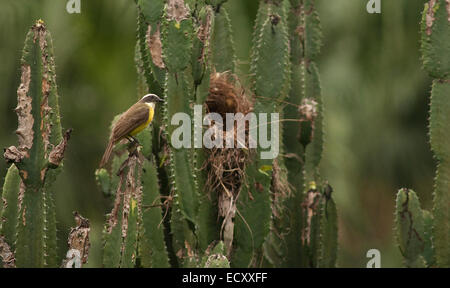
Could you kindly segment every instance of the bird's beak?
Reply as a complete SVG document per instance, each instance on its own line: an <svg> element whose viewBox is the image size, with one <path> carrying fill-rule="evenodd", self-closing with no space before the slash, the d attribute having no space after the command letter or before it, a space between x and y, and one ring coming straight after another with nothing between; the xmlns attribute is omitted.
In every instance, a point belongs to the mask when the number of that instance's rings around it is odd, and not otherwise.
<svg viewBox="0 0 450 288"><path fill-rule="evenodd" d="M164 100L160 98L158 98L157 102L165 103L164 102Z"/></svg>

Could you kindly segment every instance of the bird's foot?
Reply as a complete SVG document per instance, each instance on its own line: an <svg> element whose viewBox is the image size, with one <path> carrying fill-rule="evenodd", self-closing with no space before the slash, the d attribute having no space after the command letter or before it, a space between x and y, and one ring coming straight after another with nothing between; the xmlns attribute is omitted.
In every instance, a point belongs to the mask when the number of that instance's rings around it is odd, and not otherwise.
<svg viewBox="0 0 450 288"><path fill-rule="evenodd" d="M126 138L132 143L133 143L138 146L142 146L141 144L136 137L132 136L129 136L129 138Z"/></svg>

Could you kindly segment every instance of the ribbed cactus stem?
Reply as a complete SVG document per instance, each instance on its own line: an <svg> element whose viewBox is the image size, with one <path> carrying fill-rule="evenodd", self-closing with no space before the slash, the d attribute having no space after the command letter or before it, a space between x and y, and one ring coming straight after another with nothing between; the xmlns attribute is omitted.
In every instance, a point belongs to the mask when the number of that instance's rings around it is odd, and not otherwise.
<svg viewBox="0 0 450 288"><path fill-rule="evenodd" d="M268 1L269 5L265 6L267 10L261 9L257 12L263 14L257 17L263 24L259 33L255 33L257 38L252 61L253 81L253 92L255 96L254 111L256 115L266 114L266 123L260 115L259 124L271 134L272 126L271 121L272 113L278 112L278 102L284 99L289 76L289 52L287 31L284 6L279 3L283 1ZM245 169L247 180L239 195L237 206L238 211L235 222L235 228L234 241L236 248L232 255L231 264L235 267L248 267L254 259L257 252L261 247L269 232L271 216L271 200L270 189L273 171L273 159L263 159L261 155L262 149L257 147L250 164ZM271 137L279 137L278 134ZM248 129L255 129L255 126Z"/></svg>
<svg viewBox="0 0 450 288"><path fill-rule="evenodd" d="M123 200L122 219L121 233L122 239L122 243L121 250L122 254L120 267L127 268L132 268L136 265L137 251L137 242L138 230L137 226L138 220L138 206L142 198L139 181L140 177L139 173L140 167L140 162L133 156L129 158L128 170L128 174L127 174Z"/></svg>
<svg viewBox="0 0 450 288"><path fill-rule="evenodd" d="M438 163L435 181L433 216L434 220L433 233L433 245L435 249L436 262L438 267L450 267L450 163L450 149L448 143L448 131L450 131L450 101L449 97L450 93L450 4L448 0L430 0L425 5L422 18L421 29L421 36L423 66L430 76L434 78L431 95L430 124L430 140L433 153Z"/></svg>
<svg viewBox="0 0 450 288"><path fill-rule="evenodd" d="M337 252L337 242L338 234L337 236L338 229L337 212L335 203L332 197L332 190L331 186L327 185L324 188L321 206L320 235L320 245L318 255L318 261L317 266L324 268L333 268L336 266Z"/></svg>
<svg viewBox="0 0 450 288"><path fill-rule="evenodd" d="M322 133L322 109L321 90L318 70L315 61L321 46L321 31L319 18L315 6L315 0L291 0L283 5L289 9L287 22L289 34L291 74L291 83L283 113L283 117L289 119L299 119L299 122L289 122L283 123L283 142L284 164L287 170L287 178L292 191L282 202L280 216L274 228L288 233L281 232L285 246L280 245L279 254L282 265L289 267L333 267L336 259L336 233L337 228L334 203L330 197L326 198L321 191L327 188L321 186L318 167L320 162L323 146ZM321 203L330 203L326 210ZM328 213L333 216L327 217L323 215Z"/></svg>
<svg viewBox="0 0 450 288"><path fill-rule="evenodd" d="M138 235L139 231L138 224L140 221L140 209L142 201L141 180L141 167L143 159L134 154L127 156L124 152L122 156L114 157L112 165L116 169L119 165L118 172L119 181L116 188L114 204L111 212L108 216L107 223L104 229L104 246L103 263L104 267L123 267L128 268L135 267L138 250Z"/></svg>
<svg viewBox="0 0 450 288"><path fill-rule="evenodd" d="M424 233L424 224L423 215L418 198L414 191L406 189L402 189L397 193L396 208L396 234L399 248L404 258L407 267L424 267L425 263L422 254L425 248Z"/></svg>
<svg viewBox="0 0 450 288"><path fill-rule="evenodd" d="M211 55L213 66L216 72L223 72L227 71L234 72L235 68L235 55L234 46L232 38L232 32L231 25L227 10L223 7L218 10L216 9L213 32L212 31L211 46L212 46Z"/></svg>
<svg viewBox="0 0 450 288"><path fill-rule="evenodd" d="M63 137L60 123L57 88L56 83L56 75L51 37L42 20L38 20L29 32L26 38L21 63L21 83L18 89L18 104L16 110L19 126L16 132L19 139L19 146L6 148L4 155L7 161L14 163L18 169L23 185L23 195L21 199L17 232L16 257L18 267L33 267L56 266L56 227L53 191L50 186L55 180L56 175L61 171L62 162L67 142L70 136L70 129Z"/></svg>
<svg viewBox="0 0 450 288"><path fill-rule="evenodd" d="M167 209L170 204L170 199L161 199L160 197L157 170L153 162L146 160L143 166L142 177L142 222L139 229L139 255L142 268L143 267L164 268L169 266L169 262L167 250L164 240L164 235L163 216L168 216L162 214L162 206L165 205Z"/></svg>
<svg viewBox="0 0 450 288"><path fill-rule="evenodd" d="M202 116L206 113L206 107L205 103L210 91L210 82L212 67L211 55L212 43L212 35L214 30L215 14L211 6L207 5L199 9L198 18L198 24L194 38L194 45L192 57L192 71L194 79L195 91L195 104L201 105ZM206 187L207 176L207 172L205 168L207 157L206 149L201 148L197 148L193 150L194 170L196 182L196 192L199 202L196 223L197 225L196 234L198 238L199 251L205 250L214 240L219 239L219 230L217 218L218 213L217 206L217 194L212 191L207 191ZM198 134L194 131L203 131L202 123L197 123L195 120L193 125L199 125L200 127L194 126L193 142L195 143L204 136L200 133Z"/></svg>
<svg viewBox="0 0 450 288"><path fill-rule="evenodd" d="M424 210L423 211L422 210L423 214L422 213L424 224L424 250L422 254L424 259L425 259L427 267L435 267L436 263L436 259L435 254L433 243L433 224L434 220L433 218L433 214L428 211Z"/></svg>
<svg viewBox="0 0 450 288"><path fill-rule="evenodd" d="M166 19L163 24L163 53L165 64L168 69L165 87L165 116L167 120L167 132L170 137L176 126L169 122L173 115L179 112L184 112L191 116L191 109L189 105L193 95L192 94L193 85L188 82L193 79L188 74L186 70L190 64L192 52L193 26L192 19L189 18L189 11L182 1L177 1L173 0L168 5L165 14ZM196 201L194 182L192 178L190 154L187 149L177 149L173 148L171 151L171 170L174 181L176 191L183 215L190 221L195 222Z"/></svg>
<svg viewBox="0 0 450 288"><path fill-rule="evenodd" d="M107 268L115 268L120 267L121 255L121 246L122 242L121 231L122 222L123 198L123 192L124 180L122 175L114 185L111 185L112 193L115 197L112 210L107 216L107 222L104 228L103 235L104 246L103 249L103 266ZM126 154L121 156L112 158L112 170L117 171L126 158ZM115 176L110 175L111 178Z"/></svg>
<svg viewBox="0 0 450 288"><path fill-rule="evenodd" d="M194 81L191 64L193 49L194 25L189 8L182 0L169 0L166 6L162 22L162 47L164 64L167 69L164 96L164 120L167 127L165 133L170 144L173 131L177 128L176 123L171 123L172 117L180 111L192 116L192 110L190 106L194 99ZM173 237L173 249L180 257L180 263L186 264L184 257L187 251L196 247L194 234L198 209L198 199L196 178L191 174L194 169L192 151L183 147L171 147L169 153L170 163L168 169L169 181L173 194L173 202L171 226L171 230ZM192 129L189 119L187 125Z"/></svg>
<svg viewBox="0 0 450 288"><path fill-rule="evenodd" d="M9 168L5 178L5 180L2 191L2 195L0 201L0 220L0 235L4 237L5 241L9 244L10 248L14 251L14 246L16 239L16 232L17 224L19 217L19 196L21 193L21 188L25 187L21 183L21 179L19 175L19 171L15 165L11 165ZM22 189L22 193L24 192Z"/></svg>
<svg viewBox="0 0 450 288"><path fill-rule="evenodd" d="M432 149L438 162L435 181L433 216L434 216L433 240L433 244L435 248L437 264L440 267L450 267L450 174L450 149L448 143L448 131L450 131L450 80L435 80L433 84L431 100L430 123L430 134Z"/></svg>
<svg viewBox="0 0 450 288"><path fill-rule="evenodd" d="M450 58L449 54L450 46L450 30L449 25L450 19L449 4L447 0L429 0L426 4L422 15L421 32L421 45L423 65L424 67L431 77L439 79L448 79L450 75Z"/></svg>
<svg viewBox="0 0 450 288"><path fill-rule="evenodd" d="M138 44L140 47L140 51L142 55L143 66L148 85L152 90L156 88L155 86L163 87L165 78L164 64L162 58L161 35L161 31L160 27L161 23L161 16L163 15L165 0L152 0L154 1L137 0L138 12Z"/></svg>

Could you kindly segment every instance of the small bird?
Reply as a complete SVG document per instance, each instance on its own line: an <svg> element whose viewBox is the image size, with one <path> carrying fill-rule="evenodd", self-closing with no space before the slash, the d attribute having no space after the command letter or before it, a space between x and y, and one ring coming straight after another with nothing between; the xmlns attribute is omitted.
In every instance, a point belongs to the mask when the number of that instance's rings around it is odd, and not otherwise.
<svg viewBox="0 0 450 288"><path fill-rule="evenodd" d="M108 162L115 144L122 139L126 138L131 142L138 142L134 136L143 130L152 122L154 114L155 104L158 102L165 102L154 94L147 94L141 98L138 102L131 106L128 110L123 113L113 127L112 130L107 147L100 163L100 167L103 167Z"/></svg>

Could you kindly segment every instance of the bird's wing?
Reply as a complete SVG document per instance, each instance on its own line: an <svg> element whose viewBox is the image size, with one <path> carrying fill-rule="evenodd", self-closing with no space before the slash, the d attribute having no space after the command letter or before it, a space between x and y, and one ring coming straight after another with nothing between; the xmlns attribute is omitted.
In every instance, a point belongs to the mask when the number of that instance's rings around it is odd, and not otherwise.
<svg viewBox="0 0 450 288"><path fill-rule="evenodd" d="M147 122L149 115L149 109L146 105L141 103L135 104L126 111L121 116L114 126L113 131L113 136L116 141L126 136L135 129L146 122Z"/></svg>

